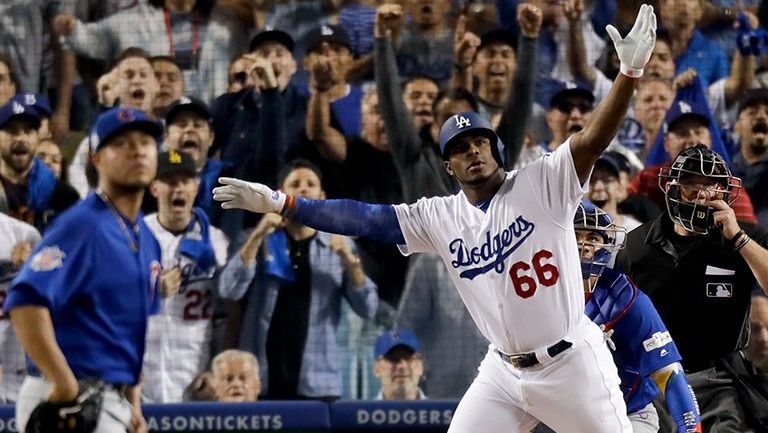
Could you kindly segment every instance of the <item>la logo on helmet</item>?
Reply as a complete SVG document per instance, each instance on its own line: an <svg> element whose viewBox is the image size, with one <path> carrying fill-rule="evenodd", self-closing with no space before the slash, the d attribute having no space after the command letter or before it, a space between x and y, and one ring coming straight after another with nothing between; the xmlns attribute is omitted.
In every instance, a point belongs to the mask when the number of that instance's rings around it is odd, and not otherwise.
<svg viewBox="0 0 768 433"><path fill-rule="evenodd" d="M471 123L469 119L463 116L457 115L455 116L456 122L456 124L457 128L461 129L468 126L471 126Z"/></svg>

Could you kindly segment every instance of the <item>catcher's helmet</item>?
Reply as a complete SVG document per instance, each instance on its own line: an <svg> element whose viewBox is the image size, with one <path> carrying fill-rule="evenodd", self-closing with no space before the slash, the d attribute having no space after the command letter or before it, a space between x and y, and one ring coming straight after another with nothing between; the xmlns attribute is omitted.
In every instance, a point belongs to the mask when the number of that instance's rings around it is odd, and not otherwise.
<svg viewBox="0 0 768 433"><path fill-rule="evenodd" d="M574 227L576 231L584 230L594 232L602 238L602 242L579 242L582 277L585 281L591 276L599 277L610 263L613 256L622 246L625 232L624 228L615 225L611 216L588 200L584 199L578 206L574 218ZM589 291L594 290L591 285Z"/></svg>
<svg viewBox="0 0 768 433"><path fill-rule="evenodd" d="M440 153L443 159L447 159L448 153L451 147L456 144L457 140L464 136L473 134L482 135L490 139L492 155L502 169L504 166L504 157L503 144L492 127L489 121L476 112L463 112L452 116L447 119L442 126L439 135L439 145Z"/></svg>
<svg viewBox="0 0 768 433"><path fill-rule="evenodd" d="M664 193L669 216L673 221L689 231L698 234L706 234L714 227L713 214L714 209L708 206L708 200L717 198L717 194L722 194L722 200L730 205L737 196L741 188L741 180L733 176L724 159L717 153L702 144L698 144L680 152L674 160L671 166L661 168L659 174L659 186ZM709 185L699 189L699 185L686 187L685 177L701 176L707 179Z"/></svg>

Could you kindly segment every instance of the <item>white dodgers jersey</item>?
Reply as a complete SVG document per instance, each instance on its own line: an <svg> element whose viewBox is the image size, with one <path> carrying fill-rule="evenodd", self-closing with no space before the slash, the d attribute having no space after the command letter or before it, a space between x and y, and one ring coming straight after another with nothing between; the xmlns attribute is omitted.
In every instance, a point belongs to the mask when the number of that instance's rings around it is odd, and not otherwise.
<svg viewBox="0 0 768 433"><path fill-rule="evenodd" d="M453 196L422 199L415 204L394 206L406 244L399 249L406 255L419 252L438 252L449 270L451 277L470 313L483 335L498 349L508 354L531 352L558 342L584 317L584 298L578 250L573 227L573 215L585 189L579 182L570 150L570 142L566 141L556 151L547 154L522 169L507 173L505 181L491 200L485 212L470 203L462 191Z"/></svg>
<svg viewBox="0 0 768 433"><path fill-rule="evenodd" d="M209 348L212 330L212 297L217 291L218 272L226 262L228 241L222 231L212 226L210 228L210 238L216 258L216 272L201 272L191 259L178 253L180 243L185 235L171 233L160 225L156 213L145 216L145 221L157 239L162 249L163 269L181 268L182 283L178 294L162 299L160 313L149 318L144 361L144 396L148 401L162 403L181 402L184 390L200 372L205 370L210 357Z"/></svg>
<svg viewBox="0 0 768 433"><path fill-rule="evenodd" d="M26 242L33 248L38 244L41 238L40 234L33 226L0 213L0 368L2 368L2 377L0 381L0 403L15 403L22 382L26 374L26 360L24 352L14 332L9 319L3 312L1 307L5 302L10 284L14 274L11 264L11 253L14 246L19 243Z"/></svg>

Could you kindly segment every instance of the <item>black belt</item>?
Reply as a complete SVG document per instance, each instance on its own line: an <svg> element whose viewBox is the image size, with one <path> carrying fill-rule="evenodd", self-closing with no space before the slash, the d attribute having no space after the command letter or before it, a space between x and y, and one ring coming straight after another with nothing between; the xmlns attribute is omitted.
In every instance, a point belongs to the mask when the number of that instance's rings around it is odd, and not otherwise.
<svg viewBox="0 0 768 433"><path fill-rule="evenodd" d="M528 353L513 355L508 355L498 350L496 350L502 360L510 364L516 368L528 368L539 364L540 362L534 353ZM554 358L554 357L570 348L573 344L571 342L564 340L560 340L559 342L547 348L547 352L550 357Z"/></svg>

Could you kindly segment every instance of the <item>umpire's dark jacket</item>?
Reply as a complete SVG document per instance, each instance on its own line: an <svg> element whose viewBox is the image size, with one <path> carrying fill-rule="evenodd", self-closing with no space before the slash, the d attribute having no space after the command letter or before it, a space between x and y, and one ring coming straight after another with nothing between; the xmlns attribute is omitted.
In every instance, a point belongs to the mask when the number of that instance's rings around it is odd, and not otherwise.
<svg viewBox="0 0 768 433"><path fill-rule="evenodd" d="M748 334L748 317L751 299L751 292L756 286L756 280L746 261L723 242L722 234L715 234L684 237L674 233L672 221L666 212L655 219L640 226L628 234L625 247L619 252L615 267L628 275L633 282L650 297L679 349L687 372L699 371L713 366L714 360L746 345ZM753 240L765 247L768 243L768 231L754 224L740 221L739 225Z"/></svg>

